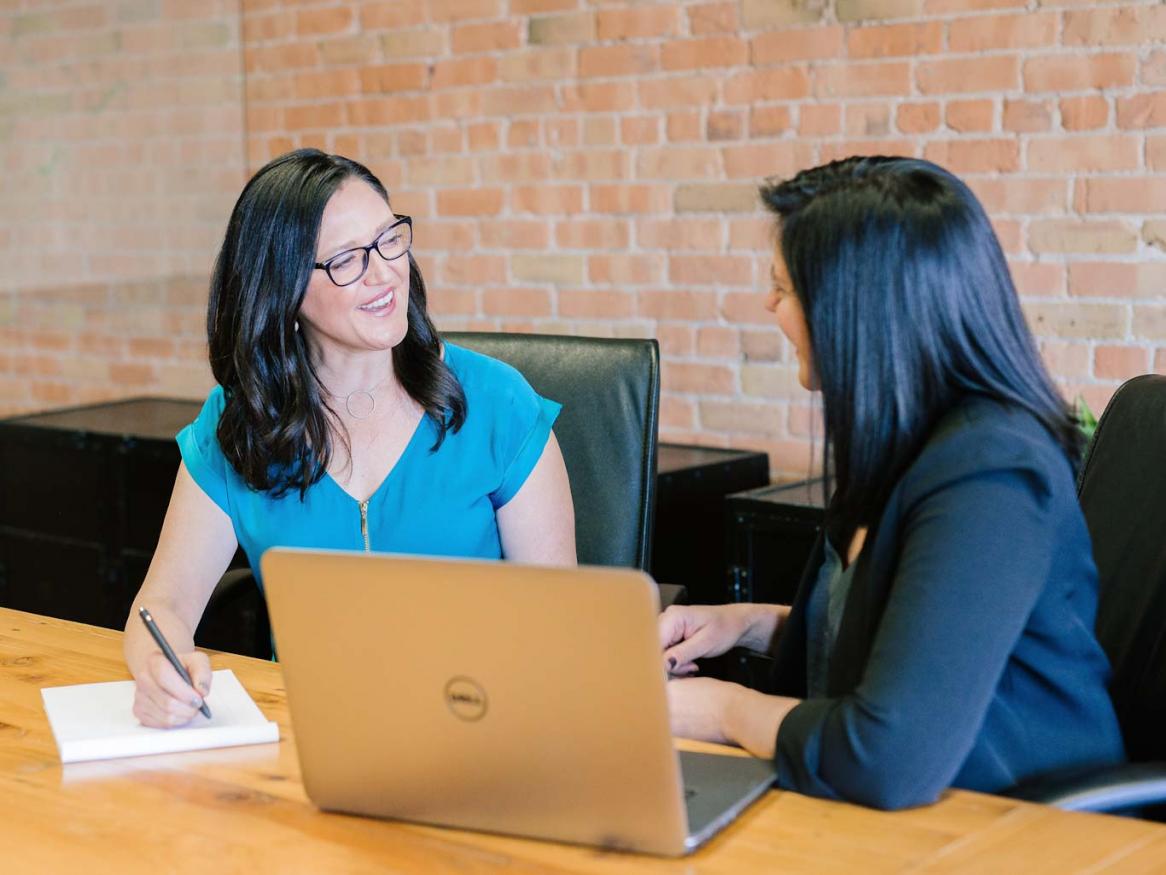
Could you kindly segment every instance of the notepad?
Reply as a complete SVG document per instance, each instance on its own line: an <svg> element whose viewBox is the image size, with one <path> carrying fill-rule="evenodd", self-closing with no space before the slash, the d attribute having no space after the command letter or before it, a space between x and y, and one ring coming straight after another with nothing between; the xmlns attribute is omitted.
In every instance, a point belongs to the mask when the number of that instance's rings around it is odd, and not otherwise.
<svg viewBox="0 0 1166 875"><path fill-rule="evenodd" d="M205 700L213 715L210 720L199 713L184 727L161 729L142 726L133 714L134 681L121 681L43 688L41 692L47 714L63 763L275 742L279 740L278 724L267 720L230 669L214 671L211 693Z"/></svg>

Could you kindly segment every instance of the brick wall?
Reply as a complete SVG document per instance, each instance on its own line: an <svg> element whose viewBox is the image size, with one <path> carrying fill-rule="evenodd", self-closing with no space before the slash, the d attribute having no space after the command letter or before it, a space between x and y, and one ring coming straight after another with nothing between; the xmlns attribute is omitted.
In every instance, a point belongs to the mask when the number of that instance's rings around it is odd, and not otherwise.
<svg viewBox="0 0 1166 875"><path fill-rule="evenodd" d="M246 177L243 139L242 62L238 0L110 0L96 3L73 0L17 0L0 5L0 251L0 414L145 393L198 396L210 385L203 335L207 275L231 205Z"/></svg>
<svg viewBox="0 0 1166 875"><path fill-rule="evenodd" d="M248 170L295 146L317 146L365 160L391 188L396 210L416 216L417 254L431 289L434 314L442 327L657 336L664 352L662 420L665 439L768 449L778 474L797 475L810 465L811 410L788 351L761 306L772 238L754 197L757 180L852 153L892 152L934 159L968 178L992 214L1047 360L1068 394L1082 393L1098 412L1121 379L1166 365L1166 9L1161 2L1096 3L1073 0L687 0L666 3L594 0L392 0L360 3L241 0L243 123ZM17 28L22 12L0 25L0 36L22 46L32 38ZM162 351L191 368L197 338ZM124 3L172 16L192 3ZM221 233L229 197L211 225ZM230 9L216 19L234 33ZM8 72L7 94L23 95ZM14 390L0 381L0 405Z"/></svg>

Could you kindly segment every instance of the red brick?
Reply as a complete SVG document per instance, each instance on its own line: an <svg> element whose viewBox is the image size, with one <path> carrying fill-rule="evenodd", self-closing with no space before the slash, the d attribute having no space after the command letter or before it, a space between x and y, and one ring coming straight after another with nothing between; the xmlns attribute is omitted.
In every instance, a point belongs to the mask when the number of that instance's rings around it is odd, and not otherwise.
<svg viewBox="0 0 1166 875"><path fill-rule="evenodd" d="M656 45L633 44L627 45L583 47L579 49L578 68L578 76L585 78L641 75L659 69L659 51Z"/></svg>
<svg viewBox="0 0 1166 875"><path fill-rule="evenodd" d="M770 435L776 434L782 429L782 412L779 406L767 401L750 403L738 401L715 401L702 399L699 404L701 424L704 428L736 433ZM698 392L702 391L698 386L676 390ZM803 444L798 447L803 455L807 454L808 448ZM662 367L662 379L668 371ZM796 467L805 472L800 463Z"/></svg>
<svg viewBox="0 0 1166 875"><path fill-rule="evenodd" d="M845 50L844 29L836 24L817 28L780 30L759 35L751 41L752 60L757 65L782 64L799 60L832 60L842 57Z"/></svg>
<svg viewBox="0 0 1166 875"><path fill-rule="evenodd" d="M734 33L740 30L738 11L738 3L734 0L731 2L713 2L687 7L690 32L695 35L700 35L718 33Z"/></svg>
<svg viewBox="0 0 1166 875"><path fill-rule="evenodd" d="M1027 166L1030 171L1045 172L1128 170L1136 169L1139 163L1140 141L1136 136L1103 135L1082 135L1060 138L1034 139L1029 141L1027 152Z"/></svg>
<svg viewBox="0 0 1166 875"><path fill-rule="evenodd" d="M1166 85L1166 50L1151 53L1142 60L1140 79L1144 84L1156 86Z"/></svg>
<svg viewBox="0 0 1166 875"><path fill-rule="evenodd" d="M659 341L662 357L666 360L680 358L691 358L695 353L695 330L690 326L680 322L656 322L655 335Z"/></svg>
<svg viewBox="0 0 1166 875"><path fill-rule="evenodd" d="M693 401L670 395L666 395L660 399L659 420L661 429L691 429L695 427L696 419L696 406Z"/></svg>
<svg viewBox="0 0 1166 875"><path fill-rule="evenodd" d="M688 285L743 286L751 286L754 282L753 259L747 256L725 255L672 255L669 259L669 281L675 284Z"/></svg>
<svg viewBox="0 0 1166 875"><path fill-rule="evenodd" d="M1068 181L1063 178L1042 179L1012 176L1007 178L969 178L967 181L990 215L1000 214L1017 215L1052 214L1064 214L1068 209Z"/></svg>
<svg viewBox="0 0 1166 875"><path fill-rule="evenodd" d="M961 132L987 132L992 130L994 126L995 106L992 100L978 100L959 100L948 102L946 109L946 124L952 129Z"/></svg>
<svg viewBox="0 0 1166 875"><path fill-rule="evenodd" d="M1116 102L1117 120L1118 127L1122 129L1136 129L1166 126L1166 91L1140 93L1131 97L1119 97Z"/></svg>
<svg viewBox="0 0 1166 875"><path fill-rule="evenodd" d="M1150 359L1149 350L1140 347L1124 346L1098 345L1094 352L1094 376L1104 379L1114 379L1123 381L1148 372Z"/></svg>
<svg viewBox="0 0 1166 875"><path fill-rule="evenodd" d="M636 224L636 244L641 249L695 250L719 251L723 248L724 230L721 221L715 218L671 218L667 219L640 219Z"/></svg>
<svg viewBox="0 0 1166 875"><path fill-rule="evenodd" d="M433 21L440 22L454 22L478 19L496 19L502 17L503 7L503 0L441 0L441 2L428 2L429 14Z"/></svg>
<svg viewBox="0 0 1166 875"><path fill-rule="evenodd" d="M938 129L940 117L940 104L933 102L907 103L900 104L897 110L896 123L898 130L904 133L925 133Z"/></svg>
<svg viewBox="0 0 1166 875"><path fill-rule="evenodd" d="M574 219L556 224L555 231L555 245L563 249L626 249L630 238L629 228L626 221L607 218L598 219Z"/></svg>
<svg viewBox="0 0 1166 875"><path fill-rule="evenodd" d="M910 64L903 62L888 62L840 65L827 67L818 70L814 93L817 98L879 96L897 96L909 94L910 88Z"/></svg>
<svg viewBox="0 0 1166 875"><path fill-rule="evenodd" d="M540 221L496 219L482 224L479 231L481 238L481 245L488 249L544 249L548 246L550 238L549 229L546 223Z"/></svg>
<svg viewBox="0 0 1166 875"><path fill-rule="evenodd" d="M1106 54L1100 55L1039 57L1026 60L1023 67L1024 90L1031 92L1091 90L1122 87L1132 85L1136 68L1136 56L1129 54Z"/></svg>
<svg viewBox="0 0 1166 875"><path fill-rule="evenodd" d="M949 22L949 39L948 50L953 53L972 53L1006 49L1038 48L1056 45L1059 14L1055 12L1027 12L1017 15L978 16L974 18L958 19Z"/></svg>
<svg viewBox="0 0 1166 875"><path fill-rule="evenodd" d="M1137 234L1123 223L1115 221L1092 221L1086 222L1068 219L1051 219L1034 222L1029 226L1029 245L1033 252L1097 254L1132 253L1137 247Z"/></svg>
<svg viewBox="0 0 1166 875"><path fill-rule="evenodd" d="M471 58L438 61L432 67L431 87L436 89L472 85L480 85L496 81L499 76L498 64L493 57L475 57Z"/></svg>
<svg viewBox="0 0 1166 875"><path fill-rule="evenodd" d="M1166 171L1166 136L1158 137L1146 137L1146 161L1149 168L1158 171Z"/></svg>
<svg viewBox="0 0 1166 875"><path fill-rule="evenodd" d="M651 79L641 80L637 86L640 104L643 109L656 109L676 107L693 108L700 105L713 103L716 97L717 82L712 77L669 77L665 79Z"/></svg>
<svg viewBox="0 0 1166 875"><path fill-rule="evenodd" d="M1013 139L969 139L958 140L940 140L928 142L924 150L924 157L958 174L989 172L1013 172L1019 168L1019 144Z"/></svg>
<svg viewBox="0 0 1166 875"><path fill-rule="evenodd" d="M640 149L636 161L636 176L642 179L680 180L685 179L714 178L721 173L720 153L717 149L709 147L666 147L668 148Z"/></svg>
<svg viewBox="0 0 1166 875"><path fill-rule="evenodd" d="M808 96L810 85L809 75L805 69L797 67L778 67L735 74L724 82L724 99L727 104L752 104L776 101L796 100Z"/></svg>
<svg viewBox="0 0 1166 875"><path fill-rule="evenodd" d="M675 40L664 43L661 52L661 65L664 70L703 70L715 68L740 66L746 63L749 53L748 44L739 38L728 36L716 36L692 40Z"/></svg>
<svg viewBox="0 0 1166 875"><path fill-rule="evenodd" d="M425 86L429 74L425 64L390 64L363 68L360 72L361 87L367 93L388 93L419 90Z"/></svg>
<svg viewBox="0 0 1166 875"><path fill-rule="evenodd" d="M1021 133L1041 132L1049 130L1052 125L1052 108L1049 102L1040 100L1006 99L1004 103L1003 116L1003 130Z"/></svg>
<svg viewBox="0 0 1166 875"><path fill-rule="evenodd" d="M666 136L668 141L672 143L703 141L705 138L701 124L701 116L699 112L693 111L669 112L666 122Z"/></svg>
<svg viewBox="0 0 1166 875"><path fill-rule="evenodd" d="M713 292L671 291L640 291L637 296L637 312L640 316L655 319L697 321L707 321L715 318L717 310L717 295Z"/></svg>
<svg viewBox="0 0 1166 875"><path fill-rule="evenodd" d="M620 138L622 143L626 145L648 145L658 143L660 139L660 123L658 118L650 116L642 117L624 117L620 119Z"/></svg>
<svg viewBox="0 0 1166 875"><path fill-rule="evenodd" d="M541 185L514 188L511 193L511 209L516 212L529 212L543 214L574 214L582 211L583 191L579 185Z"/></svg>
<svg viewBox="0 0 1166 875"><path fill-rule="evenodd" d="M524 81L572 78L575 74L576 55L574 48L564 47L529 49L507 53L503 55L498 65L500 78L506 81Z"/></svg>
<svg viewBox="0 0 1166 875"><path fill-rule="evenodd" d="M743 137L745 129L745 117L743 111L715 111L709 113L706 123L706 138L710 141L739 140Z"/></svg>
<svg viewBox="0 0 1166 875"><path fill-rule="evenodd" d="M585 82L561 85L561 112L612 112L632 110L636 105L636 89L634 84L629 82Z"/></svg>
<svg viewBox="0 0 1166 875"><path fill-rule="evenodd" d="M1147 45L1166 40L1166 11L1160 6L1130 6L1065 12L1063 44L1069 46Z"/></svg>
<svg viewBox="0 0 1166 875"><path fill-rule="evenodd" d="M1145 213L1149 215L1160 214L1166 201L1166 177L1139 176L1127 178L1089 178L1081 181L1084 193L1084 208L1090 212Z"/></svg>
<svg viewBox="0 0 1166 875"><path fill-rule="evenodd" d="M482 291L482 306L484 311L492 316L510 316L531 317L550 316L552 311L550 295L545 289L523 288L487 288Z"/></svg>
<svg viewBox="0 0 1166 875"><path fill-rule="evenodd" d="M942 49L943 27L940 21L861 27L852 30L847 40L847 50L850 57L856 59L874 59L898 56L916 56L936 53Z"/></svg>
<svg viewBox="0 0 1166 875"><path fill-rule="evenodd" d="M945 94L971 92L1010 91L1019 85L1019 67L1017 59L1011 56L990 56L983 58L960 58L921 62L917 65L916 80L922 94Z"/></svg>
<svg viewBox="0 0 1166 875"><path fill-rule="evenodd" d="M340 103L321 103L308 105L287 107L285 111L285 122L289 131L301 131L314 128L333 128L342 124L344 119L344 105Z"/></svg>
<svg viewBox="0 0 1166 875"><path fill-rule="evenodd" d="M1039 343L1040 352L1049 370L1057 377L1086 377L1090 374L1091 350L1088 343L1072 343L1045 339Z"/></svg>
<svg viewBox="0 0 1166 875"><path fill-rule="evenodd" d="M672 201L671 195L672 189L670 185L624 184L597 184L591 186L589 190L590 209L593 213L606 214L628 213L642 215L664 212L670 209Z"/></svg>
<svg viewBox="0 0 1166 875"><path fill-rule="evenodd" d="M502 21L500 22L479 23L456 26L451 31L451 44L453 52L460 53L495 52L511 50L519 47L521 43L521 29L518 21Z"/></svg>
<svg viewBox="0 0 1166 875"><path fill-rule="evenodd" d="M479 216L496 215L501 212L503 201L503 190L496 188L476 188L472 189L458 189L440 190L436 192L437 204L438 215L475 215Z"/></svg>
<svg viewBox="0 0 1166 875"><path fill-rule="evenodd" d="M590 12L576 12L569 14L532 17L528 23L528 44L533 45L574 45L594 42L596 35L596 21L595 14Z"/></svg>
<svg viewBox="0 0 1166 875"><path fill-rule="evenodd" d="M297 13L297 35L302 36L315 36L339 33L348 31L354 26L354 18L352 9L347 5L341 6L301 11Z"/></svg>
<svg viewBox="0 0 1166 875"><path fill-rule="evenodd" d="M559 178L590 181L597 180L617 180L629 177L630 157L624 150L610 150L588 149L560 152L553 162L552 173Z"/></svg>
<svg viewBox="0 0 1166 875"><path fill-rule="evenodd" d="M680 31L680 10L671 4L657 6L635 7L624 9L600 10L597 16L597 36L600 41L608 41L655 37L676 36Z"/></svg>
<svg viewBox="0 0 1166 875"><path fill-rule="evenodd" d="M749 136L758 138L778 136L791 129L791 121L789 109L784 106L763 106L750 109L748 129ZM808 107L802 107L802 121L806 121L805 116ZM804 131L800 132L805 135Z"/></svg>
<svg viewBox="0 0 1166 875"><path fill-rule="evenodd" d="M362 30L399 29L405 27L422 24L426 21L426 9L429 0L388 0L388 2L366 3L360 7L360 25Z"/></svg>
<svg viewBox="0 0 1166 875"><path fill-rule="evenodd" d="M635 311L635 296L627 292L595 289L583 290L560 290L558 294L558 312L561 317L573 319L626 319L632 317Z"/></svg>
<svg viewBox="0 0 1166 875"><path fill-rule="evenodd" d="M661 386L671 392L680 392L721 395L730 395L735 393L735 376L731 368L720 365L692 364L666 360L661 366Z"/></svg>
<svg viewBox="0 0 1166 875"><path fill-rule="evenodd" d="M741 354L740 330L733 327L711 326L699 327L697 334L697 351L699 355L707 357L738 359Z"/></svg>
<svg viewBox="0 0 1166 875"><path fill-rule="evenodd" d="M654 284L662 281L664 276L664 258L657 254L596 254L588 257L588 276L591 282L603 285L630 286Z"/></svg>
<svg viewBox="0 0 1166 875"><path fill-rule="evenodd" d="M890 131L891 105L884 103L851 103L846 106L845 130L847 135L853 137L886 136Z"/></svg>
<svg viewBox="0 0 1166 875"><path fill-rule="evenodd" d="M814 148L812 143L799 140L786 140L780 142L726 147L722 149L725 177L731 179L745 179L755 180L774 175L785 176L814 165Z"/></svg>
<svg viewBox="0 0 1166 875"><path fill-rule="evenodd" d="M1065 269L1062 264L1043 262L1014 262L1009 265L1016 290L1019 296L1056 296L1063 295L1066 286Z"/></svg>

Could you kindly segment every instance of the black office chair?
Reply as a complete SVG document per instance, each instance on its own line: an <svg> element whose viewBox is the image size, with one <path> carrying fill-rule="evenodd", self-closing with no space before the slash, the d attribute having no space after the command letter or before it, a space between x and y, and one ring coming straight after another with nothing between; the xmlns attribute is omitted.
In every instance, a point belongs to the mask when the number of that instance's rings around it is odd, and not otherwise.
<svg viewBox="0 0 1166 875"><path fill-rule="evenodd" d="M1077 490L1091 536L1100 579L1100 597L1096 633L1111 661L1113 672L1110 688L1130 762L1122 767L1075 770L1046 776L1019 786L1008 795L1077 810L1135 813L1161 820L1162 810L1152 808L1166 803L1166 375L1143 375L1124 383L1113 397L1100 420L1081 471Z"/></svg>
<svg viewBox="0 0 1166 875"><path fill-rule="evenodd" d="M497 333L453 332L443 335L450 342L505 361L521 372L537 392L564 405L554 428L568 471L575 511L577 557L581 564L631 567L646 570L650 565L655 498L659 392L659 352L656 340ZM216 587L195 637L199 646L270 657L270 633L262 597L250 572L228 572ZM686 594L683 587L661 585L661 603L684 602Z"/></svg>
<svg viewBox="0 0 1166 875"><path fill-rule="evenodd" d="M443 335L450 342L507 362L519 370L538 393L564 405L554 428L568 471L575 510L577 557L584 564L649 568L655 495L659 393L659 352L656 340L499 333L453 332Z"/></svg>

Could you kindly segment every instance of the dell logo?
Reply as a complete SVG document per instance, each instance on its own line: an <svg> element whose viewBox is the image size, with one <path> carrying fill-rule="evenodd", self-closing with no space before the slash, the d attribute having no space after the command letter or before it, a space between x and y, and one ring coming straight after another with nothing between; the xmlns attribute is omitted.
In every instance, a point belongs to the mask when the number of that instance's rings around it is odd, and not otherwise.
<svg viewBox="0 0 1166 875"><path fill-rule="evenodd" d="M485 716L488 706L488 700L484 689L473 679L463 676L458 676L449 680L444 689L444 695L447 706L456 717L468 722L475 722Z"/></svg>

